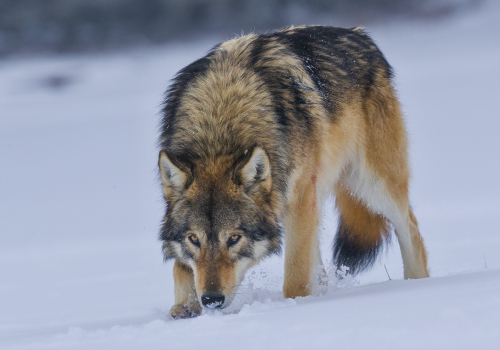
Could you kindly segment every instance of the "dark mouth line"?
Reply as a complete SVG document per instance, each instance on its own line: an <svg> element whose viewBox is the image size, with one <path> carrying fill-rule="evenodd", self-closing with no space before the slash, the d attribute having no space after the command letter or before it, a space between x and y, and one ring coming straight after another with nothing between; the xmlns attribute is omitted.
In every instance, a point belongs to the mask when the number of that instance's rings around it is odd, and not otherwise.
<svg viewBox="0 0 500 350"><path fill-rule="evenodd" d="M223 303L221 302L215 302L205 305L206 308L214 309L216 308L220 308L218 307L222 308Z"/></svg>

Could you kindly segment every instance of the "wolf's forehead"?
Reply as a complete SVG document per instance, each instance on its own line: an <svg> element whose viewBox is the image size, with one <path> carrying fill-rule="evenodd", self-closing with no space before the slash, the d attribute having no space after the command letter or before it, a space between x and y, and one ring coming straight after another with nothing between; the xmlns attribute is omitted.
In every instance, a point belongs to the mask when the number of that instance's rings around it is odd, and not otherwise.
<svg viewBox="0 0 500 350"><path fill-rule="evenodd" d="M220 231L234 229L239 225L240 221L241 204L239 204L233 199L219 193L214 193L210 194L204 193L186 204L186 210L189 214L190 225L193 229L202 230L208 234L218 234Z"/></svg>

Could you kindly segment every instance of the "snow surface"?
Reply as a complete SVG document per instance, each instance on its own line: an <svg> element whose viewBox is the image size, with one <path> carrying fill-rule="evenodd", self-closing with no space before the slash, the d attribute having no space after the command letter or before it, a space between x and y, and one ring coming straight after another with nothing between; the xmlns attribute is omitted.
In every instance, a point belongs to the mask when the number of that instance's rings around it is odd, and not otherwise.
<svg viewBox="0 0 500 350"><path fill-rule="evenodd" d="M163 264L157 234L164 207L156 171L158 114L163 92L175 72L207 51L218 39L105 55L89 55L0 60L0 349L253 349L257 348L368 349L500 349L500 185L500 153L498 96L500 92L500 4L490 0L483 9L438 22L390 23L368 29L395 69L398 90L407 120L413 173L411 188L412 201L428 251L432 278L421 280L402 280L402 263L396 239L374 268L354 279L344 279L340 285L331 277L329 290L322 296L284 300L280 294L283 264L281 256L270 258L249 272L233 308L225 312L211 311L195 319L174 321L165 316L173 301L172 263ZM331 202L324 209L325 223L321 233L323 259L328 263L336 222ZM392 280L388 280L385 264Z"/></svg>

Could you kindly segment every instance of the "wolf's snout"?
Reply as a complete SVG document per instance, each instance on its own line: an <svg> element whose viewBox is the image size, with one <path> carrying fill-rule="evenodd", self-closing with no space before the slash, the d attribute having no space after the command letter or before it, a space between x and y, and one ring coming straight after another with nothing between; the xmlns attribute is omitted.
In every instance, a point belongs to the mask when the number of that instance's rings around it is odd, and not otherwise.
<svg viewBox="0 0 500 350"><path fill-rule="evenodd" d="M206 293L208 294L203 294L201 298L202 299L202 303L205 307L212 308L219 308L223 305L225 300L225 296L223 294L217 293Z"/></svg>

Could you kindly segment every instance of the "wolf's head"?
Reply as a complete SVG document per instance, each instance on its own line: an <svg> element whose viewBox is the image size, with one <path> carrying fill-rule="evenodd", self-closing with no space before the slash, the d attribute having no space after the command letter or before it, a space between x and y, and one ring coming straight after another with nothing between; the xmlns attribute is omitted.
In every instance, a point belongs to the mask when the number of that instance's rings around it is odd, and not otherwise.
<svg viewBox="0 0 500 350"><path fill-rule="evenodd" d="M161 234L166 259L174 258L193 268L197 297L201 304L208 307L225 307L231 303L238 285L240 284L246 271L264 257L279 251L281 240L280 229L273 206L272 177L269 159L263 147L258 144L235 156L223 156L212 159L187 160L181 156L172 154L164 150L160 152L159 164L165 198L167 202L167 210Z"/></svg>

